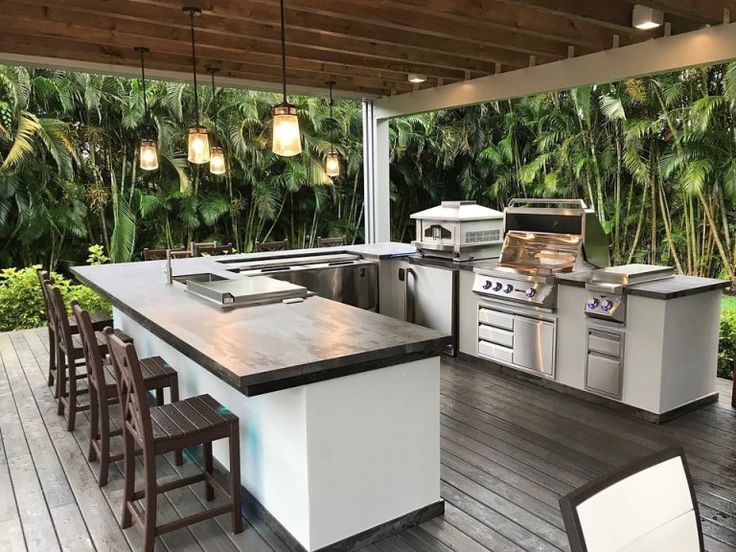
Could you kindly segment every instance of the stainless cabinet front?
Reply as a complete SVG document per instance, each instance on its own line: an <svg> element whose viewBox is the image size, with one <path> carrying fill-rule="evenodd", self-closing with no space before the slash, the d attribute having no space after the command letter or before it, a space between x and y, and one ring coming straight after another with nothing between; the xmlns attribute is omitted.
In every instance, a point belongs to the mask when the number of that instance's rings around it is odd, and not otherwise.
<svg viewBox="0 0 736 552"><path fill-rule="evenodd" d="M555 330L555 326L553 322L532 319L520 316L515 316L514 325L513 356L513 363L523 368L550 376L554 376Z"/></svg>

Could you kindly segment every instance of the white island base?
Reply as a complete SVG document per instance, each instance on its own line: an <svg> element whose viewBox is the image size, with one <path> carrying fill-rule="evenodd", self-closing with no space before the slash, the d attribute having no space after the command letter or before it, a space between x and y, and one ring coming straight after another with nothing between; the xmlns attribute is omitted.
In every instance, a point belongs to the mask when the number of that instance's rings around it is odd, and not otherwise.
<svg viewBox="0 0 736 552"><path fill-rule="evenodd" d="M139 356L160 355L178 371L181 398L208 393L240 418L241 476L244 487L293 539L292 548L316 551L393 521L403 517L416 523L441 512L443 505L440 496L440 466L439 357L428 358L251 397L247 397L116 309L114 313L115 325L133 338ZM229 470L227 440L214 443L213 449L216 460Z"/></svg>

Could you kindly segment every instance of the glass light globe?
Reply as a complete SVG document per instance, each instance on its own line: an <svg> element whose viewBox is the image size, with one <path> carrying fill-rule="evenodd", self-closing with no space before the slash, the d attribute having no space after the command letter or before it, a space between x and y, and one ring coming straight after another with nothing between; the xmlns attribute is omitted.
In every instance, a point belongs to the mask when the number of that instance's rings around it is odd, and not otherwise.
<svg viewBox="0 0 736 552"><path fill-rule="evenodd" d="M297 108L293 105L287 103L283 103L273 107L273 126L272 149L275 154L288 157L299 154L302 150L301 145L299 124L297 113Z"/></svg>
<svg viewBox="0 0 736 552"><path fill-rule="evenodd" d="M333 178L339 176L340 172L340 166L339 157L337 153L334 149L330 149L332 150L327 154L325 164L325 171L328 176Z"/></svg>
<svg viewBox="0 0 736 552"><path fill-rule="evenodd" d="M210 154L210 173L217 175L224 174L226 171L225 158L223 149L220 147L212 147Z"/></svg>
<svg viewBox="0 0 736 552"><path fill-rule="evenodd" d="M189 129L188 149L188 161L195 164L201 164L208 163L210 159L210 150L207 132L206 128L199 126L194 126Z"/></svg>
<svg viewBox="0 0 736 552"><path fill-rule="evenodd" d="M139 159L139 165L142 170L151 171L158 169L159 165L156 141L153 140L145 139L140 142Z"/></svg>

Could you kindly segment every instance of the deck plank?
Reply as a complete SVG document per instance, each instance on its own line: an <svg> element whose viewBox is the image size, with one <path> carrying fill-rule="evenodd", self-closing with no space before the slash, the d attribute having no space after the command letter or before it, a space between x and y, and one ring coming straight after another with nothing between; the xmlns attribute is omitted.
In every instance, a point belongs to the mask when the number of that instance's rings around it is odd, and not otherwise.
<svg viewBox="0 0 736 552"><path fill-rule="evenodd" d="M559 496L624 463L675 443L685 446L701 510L707 552L724 552L736 549L736 409L731 408L731 383L718 380L719 401L659 427L489 369L480 363L443 359L441 374L441 492L446 501L446 515L364 547L365 552L487 552L533 550L557 552L569 550L558 505ZM86 462L88 413L80 414L76 431L67 434L44 375L48 353L45 329L0 334L0 481L0 494L14 498L0 503L0 550L30 550L36 542L26 543L27 534L48 536L49 526L54 536L45 550L137 550L142 539L139 527L121 531L117 519L121 505L122 477L118 466L112 466L109 485L100 491L96 483L97 465ZM157 551L288 552L284 544L266 528L247 524L241 535L231 534L229 516L223 515L157 539ZM205 502L202 484L166 493L159 502L159 515L168 520L219 504ZM172 454L157 459L161 479L192 474L197 468L195 454L181 467L174 465Z"/></svg>

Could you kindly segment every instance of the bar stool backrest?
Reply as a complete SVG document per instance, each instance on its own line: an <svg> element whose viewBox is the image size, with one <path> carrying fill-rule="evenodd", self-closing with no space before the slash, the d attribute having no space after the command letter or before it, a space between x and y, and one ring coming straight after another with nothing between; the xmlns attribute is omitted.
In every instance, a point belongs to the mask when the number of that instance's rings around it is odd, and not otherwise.
<svg viewBox="0 0 736 552"><path fill-rule="evenodd" d="M671 448L648 457L624 468L613 474L589 484L560 499L560 504L572 552L648 552L661 550L671 552L702 552L704 548L700 517L686 460L682 448Z"/></svg>
<svg viewBox="0 0 736 552"><path fill-rule="evenodd" d="M73 313L77 322L82 345L85 363L87 370L87 375L90 385L97 389L104 389L105 383L104 370L102 360L97 343L97 338L89 314L86 310L82 309L78 302L74 301L72 305Z"/></svg>
<svg viewBox="0 0 736 552"><path fill-rule="evenodd" d="M117 378L121 410L126 430L130 432L136 441L144 445L144 450L150 449L149 445L153 443L152 427L149 404L146 399L146 392L136 350L133 344L123 342L118 336L114 335L112 328L106 328L104 332L107 338L108 348Z"/></svg>
<svg viewBox="0 0 736 552"><path fill-rule="evenodd" d="M48 280L44 284L49 301L50 309L51 313L57 333L57 338L65 351L70 354L73 348L72 339L72 333L66 308L60 290Z"/></svg>
<svg viewBox="0 0 736 552"><path fill-rule="evenodd" d="M46 320L51 327L53 318L51 314L50 308L50 304L45 285L45 282L50 282L50 277L48 271L41 269L37 269L36 272L39 281L44 302Z"/></svg>
<svg viewBox="0 0 736 552"><path fill-rule="evenodd" d="M266 252L288 250L289 246L288 238L281 241L261 242L255 241L255 252Z"/></svg>
<svg viewBox="0 0 736 552"><path fill-rule="evenodd" d="M230 254L233 249L232 243L225 244L216 245L202 244L193 244L193 254L196 258L205 255L213 256Z"/></svg>
<svg viewBox="0 0 736 552"><path fill-rule="evenodd" d="M318 236L317 242L317 246L321 248L322 247L327 247L344 246L346 243L346 235L336 237L327 237L323 238Z"/></svg>

